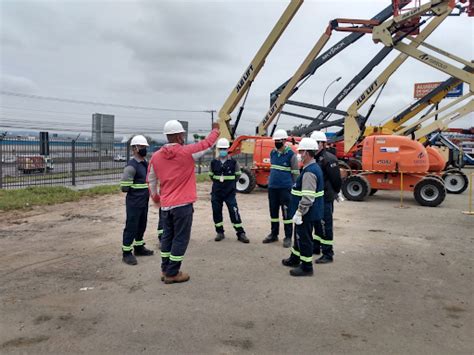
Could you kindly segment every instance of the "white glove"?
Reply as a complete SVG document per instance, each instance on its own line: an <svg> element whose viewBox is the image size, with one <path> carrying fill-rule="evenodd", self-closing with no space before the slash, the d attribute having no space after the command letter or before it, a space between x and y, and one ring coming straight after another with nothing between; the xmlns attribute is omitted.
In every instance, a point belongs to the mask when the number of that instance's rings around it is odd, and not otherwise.
<svg viewBox="0 0 474 355"><path fill-rule="evenodd" d="M300 211L298 210L297 210L294 215L292 219L295 224L297 225L301 225L303 223L303 219L302 219L303 217Z"/></svg>
<svg viewBox="0 0 474 355"><path fill-rule="evenodd" d="M336 201L338 202L342 202L346 200L344 198L342 192L340 192L337 194Z"/></svg>

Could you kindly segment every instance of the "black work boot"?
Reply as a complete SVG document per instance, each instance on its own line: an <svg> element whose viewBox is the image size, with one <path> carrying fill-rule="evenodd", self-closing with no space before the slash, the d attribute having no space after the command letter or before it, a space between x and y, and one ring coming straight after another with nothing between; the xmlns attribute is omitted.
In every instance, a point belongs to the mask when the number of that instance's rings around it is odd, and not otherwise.
<svg viewBox="0 0 474 355"><path fill-rule="evenodd" d="M298 267L289 271L290 275L293 276L297 277L304 276L313 276L313 270L311 269L305 269L301 266Z"/></svg>
<svg viewBox="0 0 474 355"><path fill-rule="evenodd" d="M285 237L283 241L283 247L286 248L290 248L292 243L291 241L291 237Z"/></svg>
<svg viewBox="0 0 474 355"><path fill-rule="evenodd" d="M320 258L315 261L315 264L325 264L332 263L333 261L333 257L331 256L326 255L322 255Z"/></svg>
<svg viewBox="0 0 474 355"><path fill-rule="evenodd" d="M243 243L249 243L249 239L247 237L245 232L243 232L237 235L238 242L239 241Z"/></svg>
<svg viewBox="0 0 474 355"><path fill-rule="evenodd" d="M269 234L262 242L265 244L274 242L278 241L278 236L274 236L273 234Z"/></svg>
<svg viewBox="0 0 474 355"><path fill-rule="evenodd" d="M135 246L134 248L134 252L135 256L150 256L154 254L154 251L152 250L147 249L144 245L140 245L142 246Z"/></svg>
<svg viewBox="0 0 474 355"><path fill-rule="evenodd" d="M291 267L296 267L300 265L300 261L298 257L297 257L292 254L289 258L285 259L282 259L282 263L284 266Z"/></svg>
<svg viewBox="0 0 474 355"><path fill-rule="evenodd" d="M217 242L222 240L226 237L225 236L223 232L218 232L216 235L215 239L213 239Z"/></svg>
<svg viewBox="0 0 474 355"><path fill-rule="evenodd" d="M135 256L130 252L128 253L123 253L123 256L122 261L127 264L130 265L137 265L137 260Z"/></svg>

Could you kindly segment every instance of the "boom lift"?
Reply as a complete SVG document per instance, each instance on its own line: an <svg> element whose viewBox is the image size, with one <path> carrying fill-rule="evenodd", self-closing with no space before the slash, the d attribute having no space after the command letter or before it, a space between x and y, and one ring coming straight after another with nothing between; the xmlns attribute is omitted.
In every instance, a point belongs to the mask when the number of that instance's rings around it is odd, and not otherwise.
<svg viewBox="0 0 474 355"><path fill-rule="evenodd" d="M447 139L443 137L438 133L431 139L427 138L434 133L448 130L448 125L474 111L474 100L470 99L468 102L425 126L421 126L421 123L439 115L443 112L473 96L472 92L467 94L443 108L433 112L411 125L400 130L394 135L400 135L409 133L414 139L424 143L431 160L436 159L431 157L436 152L440 150L434 144L436 140L440 140L446 150L452 154L457 151L458 156L457 160L463 160L463 155L455 145ZM468 186L468 177L459 169L449 169L442 174L442 178L449 193L459 194L465 191ZM447 158L443 157L442 166L443 169ZM430 171L437 170L430 166Z"/></svg>
<svg viewBox="0 0 474 355"><path fill-rule="evenodd" d="M393 134L401 130L407 134L412 133L407 130L402 130L405 123L431 105L433 109L447 96L448 92L463 82L456 78L451 77L443 82L441 84L426 95L415 102L381 126L365 126L369 115L364 116L366 117L359 116L359 123L361 135L358 141L360 142L366 136L377 134ZM355 144L351 149L349 154L345 154L343 147L344 141L336 142L337 155L342 158L353 157ZM470 68L466 68L467 70L471 70ZM374 106L374 105L371 106L371 110Z"/></svg>
<svg viewBox="0 0 474 355"><path fill-rule="evenodd" d="M432 175L440 172L444 166L442 157L435 149L425 149L421 143L410 140L406 137L388 136L375 136L365 137L362 143L362 172L351 176L345 180L342 189L345 196L351 200L363 200L371 191L380 189L391 190L400 189L414 191L415 198L421 205L430 206L437 206L443 201L446 193L444 185L438 176ZM446 56L469 67L471 63L420 41L412 39L410 45L400 42L395 44L391 35L392 29L396 25L413 17L422 15L429 11L438 12L444 4L453 9L455 1L444 1L434 0L404 15L399 16L381 25L374 27L372 31L374 40L380 41L387 46L392 46L404 54L415 58L468 83L472 93L474 83L473 74L467 71L456 67L423 52L414 47L413 44L421 45ZM473 111L472 99L454 114L450 113L438 123L438 128L442 124L447 124L455 118ZM352 142L356 142L360 138L359 124L353 116L349 116L345 123L345 147L347 152L346 142L348 131L353 134L357 131L357 136ZM418 131L420 136L427 135L427 127ZM439 172L435 170L435 163L439 163ZM443 111L456 103L452 103L438 112ZM459 103L469 95L465 95L462 99L455 100Z"/></svg>
<svg viewBox="0 0 474 355"><path fill-rule="evenodd" d="M360 120L365 119L357 113L361 107L367 102L369 98L385 85L391 76L405 61L409 57L402 53L397 56L377 78L368 87L354 102L346 112L334 109L355 87L358 83L366 77L374 67L380 63L382 59L386 57L393 48L391 47L384 47L346 86L330 103L327 108L320 106L301 103L289 100L288 104L314 109L322 111L314 120L307 127L293 131L293 134L300 135L308 134L315 130L337 125L342 126L348 118L323 123L330 113L334 113L344 116L354 116L356 120ZM452 12L453 8L451 8L445 3L434 9L432 15L436 15L417 36L417 42L425 41L428 37ZM373 24L364 28L344 27L337 27L336 31L365 31L362 33L370 33L377 23L373 21ZM403 22L399 22L397 26L392 27L391 31L396 34L392 39L395 44L407 36L397 32L404 27ZM412 43L411 46L418 46L418 43ZM409 35L411 30L411 26L407 29ZM358 21L367 21L365 20L355 20ZM339 23L344 24L341 20ZM356 144L353 141L352 145Z"/></svg>
<svg viewBox="0 0 474 355"><path fill-rule="evenodd" d="M251 86L255 78L263 66L266 58L291 21L303 2L303 0L292 0L260 48L228 97L218 114L221 136L233 141L235 131L243 111L243 105L241 106L233 130L230 126L231 114L245 94L244 104Z"/></svg>
<svg viewBox="0 0 474 355"><path fill-rule="evenodd" d="M251 137L242 136L234 140L236 130L244 109L245 102L252 84L255 78L263 66L268 55L303 3L303 0L292 0L289 4L258 51L230 94L223 105L218 114L218 121L220 128L220 135L233 142L229 150L230 155L245 153L256 155L255 142ZM247 168L242 168L242 174L237 183L237 190L241 192L251 192L257 183L255 176L252 171ZM243 103L239 110L234 126L230 126L231 114L244 96ZM260 182L264 183L262 178Z"/></svg>
<svg viewBox="0 0 474 355"><path fill-rule="evenodd" d="M335 44L315 59L313 60L299 80L299 82L307 80L309 76L314 75L317 69L348 47L360 39L366 33L360 32L355 32L350 34ZM393 6L390 5L374 16L371 20L383 22L393 15ZM270 94L270 106L274 103L291 80L291 77ZM407 5L406 3L399 4L400 9ZM297 91L297 87L290 93L289 97Z"/></svg>
<svg viewBox="0 0 474 355"><path fill-rule="evenodd" d="M451 11L455 6L455 0L433 0L417 9L393 19L385 23L373 28L373 38L376 42L381 41L385 46L395 48L402 53L398 56L403 58L412 57L435 68L447 73L454 77L468 83L471 92L473 89L474 81L474 77L471 70L473 64L456 56L441 50L433 46L423 42L425 40L419 36L415 39L408 37L412 43L406 44L402 41L394 43L389 30L391 27L404 20L409 20L410 18L425 14L430 11L438 14L443 11L447 17L446 11ZM360 123L358 119L358 107L365 102L373 93L374 89L364 93L348 110L349 115L345 117L344 130L344 140L345 152L347 152L354 146L361 136ZM427 54L418 49L418 46L426 47L451 59L465 65L464 69L458 68L433 56Z"/></svg>
<svg viewBox="0 0 474 355"><path fill-rule="evenodd" d="M255 76L263 65L264 60L287 24L293 15L297 8L295 4L291 10L287 9L280 20L281 27L276 26L262 46L249 67L241 78L222 108L219 112L219 122L221 129L221 135L233 141L229 151L231 155L242 153L250 153L254 155L254 166L252 171L245 169L237 184L237 189L242 192L248 192L252 191L256 184L263 186L267 183L270 167L268 157L273 145L271 138L265 137L267 132L268 127L280 111L288 97L293 92L301 77L307 72L308 68L321 51L329 39L335 23L332 21L324 32L271 107L258 127L257 132L258 136L241 136L234 140L235 132L243 110L243 105L240 109L234 127L231 129L229 122L231 118L230 114L235 108L245 93L244 104L251 84ZM289 138L295 148L297 139ZM344 20L348 23L352 20Z"/></svg>

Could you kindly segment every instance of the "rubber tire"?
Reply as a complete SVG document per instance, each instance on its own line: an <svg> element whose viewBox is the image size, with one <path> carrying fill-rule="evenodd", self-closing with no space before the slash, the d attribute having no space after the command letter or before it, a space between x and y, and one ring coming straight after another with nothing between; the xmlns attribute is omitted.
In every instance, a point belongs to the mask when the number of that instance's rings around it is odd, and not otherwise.
<svg viewBox="0 0 474 355"><path fill-rule="evenodd" d="M446 190L444 184L439 179L432 177L428 176L419 181L415 186L414 191L414 198L420 205L430 207L435 207L441 204L444 200L446 196ZM425 188L429 187L430 186L436 190L438 194L434 200L428 200L424 198L422 193Z"/></svg>
<svg viewBox="0 0 474 355"><path fill-rule="evenodd" d="M347 163L351 169L351 170L360 171L362 170L362 165L361 161L355 158L349 158L347 162Z"/></svg>
<svg viewBox="0 0 474 355"><path fill-rule="evenodd" d="M369 194L371 190L370 185L367 179L360 175L353 175L346 178L343 182L342 187L342 191L346 199L352 201L363 201ZM360 189L360 193L356 195L353 193L351 193L351 186L357 186L357 189Z"/></svg>
<svg viewBox="0 0 474 355"><path fill-rule="evenodd" d="M348 164L344 161L340 160L338 160L338 165L339 169L344 169L347 173L347 174L346 178L352 175L352 170ZM342 178L342 173L341 176Z"/></svg>
<svg viewBox="0 0 474 355"><path fill-rule="evenodd" d="M242 174L241 175L237 181L236 186L238 192L247 194L252 192L255 189L256 185L256 178L255 174L251 169L247 168L242 168L241 170Z"/></svg>
<svg viewBox="0 0 474 355"><path fill-rule="evenodd" d="M369 196L373 196L378 190L378 189L371 188L369 195Z"/></svg>
<svg viewBox="0 0 474 355"><path fill-rule="evenodd" d="M437 179L443 183L444 185L444 181L442 177L438 175L432 174L430 174L425 177L429 177Z"/></svg>
<svg viewBox="0 0 474 355"><path fill-rule="evenodd" d="M469 181L467 177L462 171L453 169L445 172L442 176L442 177L447 193L456 194L460 194L464 192L468 187L469 185ZM448 180L450 175L457 175L461 178L462 182L462 183L461 187L456 190L451 188L451 184L447 183L447 178Z"/></svg>

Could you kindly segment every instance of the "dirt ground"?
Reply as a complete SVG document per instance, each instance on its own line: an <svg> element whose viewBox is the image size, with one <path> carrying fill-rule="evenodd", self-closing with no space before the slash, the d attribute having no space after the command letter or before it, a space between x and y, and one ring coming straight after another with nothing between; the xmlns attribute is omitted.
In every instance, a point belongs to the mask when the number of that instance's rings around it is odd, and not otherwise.
<svg viewBox="0 0 474 355"><path fill-rule="evenodd" d="M269 231L268 203L265 190L237 197L251 244L237 243L226 215L227 238L218 244L212 240L214 236L208 184L198 184L200 199L196 204L192 239L182 267L192 276L189 283L165 286L160 280L160 255L140 259L137 266L127 266L121 262L121 236L124 220L124 197L117 195L34 209L30 211L2 213L0 217L0 353L175 353L179 354L276 353L426 353L435 354L472 353L474 348L473 287L473 239L474 216L463 215L461 211L467 209L467 192L461 195L449 195L443 205L437 208L419 207L410 194L405 193L407 208L400 209L397 193L379 192L367 202L358 203L346 201L335 206L335 263L316 267L313 278L292 278L280 260L289 255L280 242L266 246L260 242ZM156 231L157 211L151 207L146 242L156 251Z"/></svg>

